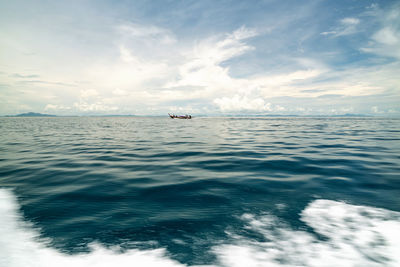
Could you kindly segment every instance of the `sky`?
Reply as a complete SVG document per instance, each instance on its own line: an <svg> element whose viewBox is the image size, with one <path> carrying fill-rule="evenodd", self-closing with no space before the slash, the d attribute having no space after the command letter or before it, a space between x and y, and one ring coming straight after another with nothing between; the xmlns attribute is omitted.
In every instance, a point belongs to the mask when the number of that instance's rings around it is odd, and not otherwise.
<svg viewBox="0 0 400 267"><path fill-rule="evenodd" d="M162 115L168 113L202 115L274 114L287 115L332 115L355 114L400 116L400 1L341 0L289 1L280 0L218 1L213 0L149 1L136 0L26 1L0 1L0 115L15 114L31 111L59 115L100 115L109 114Z"/></svg>

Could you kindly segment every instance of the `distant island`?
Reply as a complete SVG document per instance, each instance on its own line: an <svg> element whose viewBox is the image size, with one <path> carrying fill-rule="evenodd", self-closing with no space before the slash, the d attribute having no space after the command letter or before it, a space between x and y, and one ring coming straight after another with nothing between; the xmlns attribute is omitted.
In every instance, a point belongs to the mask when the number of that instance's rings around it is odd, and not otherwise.
<svg viewBox="0 0 400 267"><path fill-rule="evenodd" d="M24 113L16 115L9 115L6 117L56 117L56 115L44 114L40 113L28 112L29 113Z"/></svg>

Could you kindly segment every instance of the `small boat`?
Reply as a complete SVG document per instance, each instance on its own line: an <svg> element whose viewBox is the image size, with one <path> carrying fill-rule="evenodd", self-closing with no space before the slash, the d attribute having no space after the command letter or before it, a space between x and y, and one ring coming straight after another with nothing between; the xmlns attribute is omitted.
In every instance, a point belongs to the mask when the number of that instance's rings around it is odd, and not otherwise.
<svg viewBox="0 0 400 267"><path fill-rule="evenodd" d="M177 115L168 113L168 115L169 115L171 119L190 119L193 117L190 115Z"/></svg>

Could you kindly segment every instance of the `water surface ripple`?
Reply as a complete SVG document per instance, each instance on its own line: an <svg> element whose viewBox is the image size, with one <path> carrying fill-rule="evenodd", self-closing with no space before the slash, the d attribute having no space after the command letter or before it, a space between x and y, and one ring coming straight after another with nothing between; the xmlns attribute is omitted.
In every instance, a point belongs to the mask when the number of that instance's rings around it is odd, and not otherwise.
<svg viewBox="0 0 400 267"><path fill-rule="evenodd" d="M324 199L400 212L400 120L387 118L200 118L189 120L172 120L168 118L114 117L58 117L52 118L0 118L0 187L11 191L17 197L24 220L31 222L40 232L40 238L48 238L51 247L63 253L72 254L89 251L88 245L94 242L106 247L117 245L124 249L149 249L164 248L171 259L184 264L223 264L231 259L220 250L237 234L262 247L266 237L245 224L259 220L267 214L282 221L287 228L298 229L322 238L302 214L317 205L315 201ZM339 204L327 202L327 209Z"/></svg>

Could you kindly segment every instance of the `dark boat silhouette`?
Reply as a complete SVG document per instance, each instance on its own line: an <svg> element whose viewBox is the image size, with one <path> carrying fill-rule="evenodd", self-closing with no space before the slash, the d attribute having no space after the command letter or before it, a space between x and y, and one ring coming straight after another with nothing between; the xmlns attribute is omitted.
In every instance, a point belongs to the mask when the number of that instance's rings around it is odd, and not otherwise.
<svg viewBox="0 0 400 267"><path fill-rule="evenodd" d="M190 115L177 115L168 113L168 115L169 115L171 119L190 119L193 117Z"/></svg>

